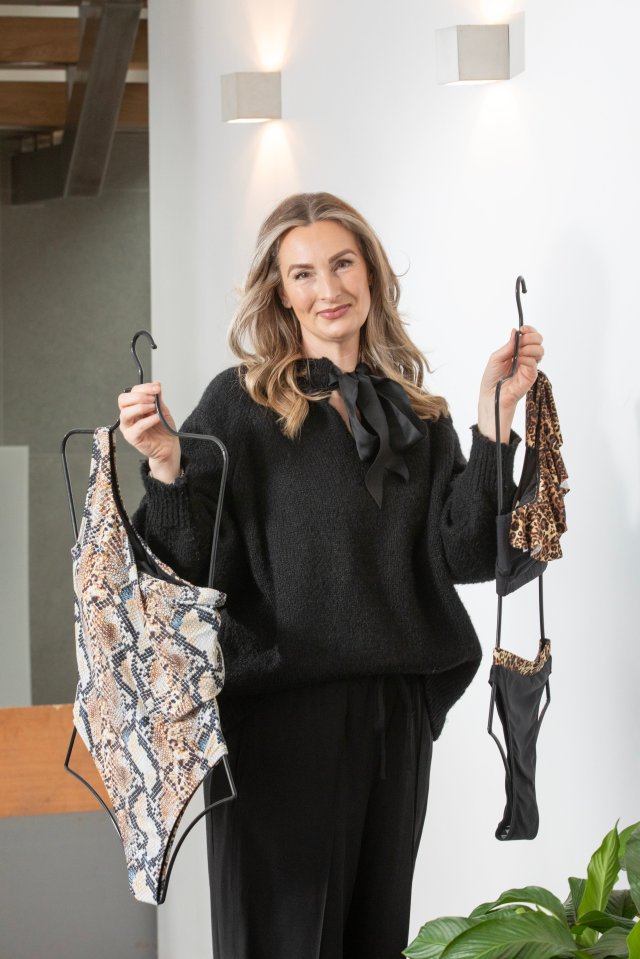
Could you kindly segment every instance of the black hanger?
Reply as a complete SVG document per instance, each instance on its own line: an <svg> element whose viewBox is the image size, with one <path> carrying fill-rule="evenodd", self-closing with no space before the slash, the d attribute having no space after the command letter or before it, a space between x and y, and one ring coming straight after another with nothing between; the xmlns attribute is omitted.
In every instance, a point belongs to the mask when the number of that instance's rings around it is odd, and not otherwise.
<svg viewBox="0 0 640 959"><path fill-rule="evenodd" d="M93 435L95 432L95 428L78 428L71 430L64 435L61 445L61 453L65 483L71 515L72 524L75 540L78 536L78 526L66 454L67 443L71 436L78 435ZM157 347L151 336L146 330L141 330L136 333L132 339L131 348L138 370L140 385L144 382L144 374L135 347L140 336L144 334L150 338L153 348ZM111 433L121 425L119 416L115 423L109 428ZM128 387L124 392L130 392L132 388Z"/></svg>
<svg viewBox="0 0 640 959"><path fill-rule="evenodd" d="M208 582L208 587L213 587L215 568L215 564L222 512L223 498L228 468L228 456L226 448L222 442L214 435L199 434L177 431L168 423L162 411L159 395L155 397L156 410L164 427L168 432L177 437L199 440L207 440L218 445L221 452L223 462L219 496L215 519ZM131 350L139 371L140 383L144 383L144 375L142 366L136 350L137 341L142 336L147 337L153 350L157 348L155 341L149 332L145 330L140 330L133 336Z"/></svg>
<svg viewBox="0 0 640 959"><path fill-rule="evenodd" d="M524 276L517 276L515 292L519 321L515 336L515 342L511 369L509 373L498 381L495 391L496 464L497 478L497 502L499 515L503 514L503 473L502 460L499 399L502 385L514 375L516 371L519 352L519 344L523 322L523 312L521 300L521 292L527 294L527 289ZM493 720L496 692L495 687L492 687L488 725L487 731L497 744L508 775L509 769L507 758L502 745L493 731ZM540 643L545 639L543 594L543 570L538 577L538 595L540 634ZM502 617L502 596L498 592L496 638L495 647L500 649L501 639ZM549 682L546 682L546 701L539 717L540 723L551 700Z"/></svg>
<svg viewBox="0 0 640 959"><path fill-rule="evenodd" d="M500 438L500 409L499 402L502 385L514 375L516 371L519 352L519 344L523 319L523 313L521 301L521 291L526 294L527 290L525 281L522 276L518 276L516 283L516 298L519 322L515 335L515 342L511 369L509 373L498 381L495 391L495 418L497 461L498 493L498 514L503 513L503 485L501 481L502 475L502 454Z"/></svg>
<svg viewBox="0 0 640 959"><path fill-rule="evenodd" d="M515 342L511 368L510 372L498 381L495 392L496 461L497 483L497 506L499 515L503 513L503 474L501 440L500 407L499 402L502 385L514 375L516 371L519 352L519 345L523 320L523 312L521 300L521 292L527 293L526 282L521 275L517 277L515 292L519 322L515 335ZM538 578L539 584L539 611L541 638L545 637L544 623L542 572ZM502 612L502 596L498 594L498 614L496 647L500 648Z"/></svg>
<svg viewBox="0 0 640 959"><path fill-rule="evenodd" d="M213 435L188 433L174 430L167 421L161 409L159 396L156 396L156 409L165 429L174 436L213 442L219 447L223 460L221 480L215 519L208 582L209 588L213 588L215 572L215 564L228 466L228 454L223 442ZM223 755L223 761L230 788L230 794L205 807L193 820L185 830L173 852L158 900L158 904L162 904L165 900L171 873L176 857L187 835L200 819L216 806L236 798L237 792L229 764L228 755ZM70 509L75 542L78 538L78 526L66 455L66 448L69 437L80 434L94 435L95 429L72 429L62 438L61 451L64 476ZM86 786L108 814L121 840L122 836L116 820L112 812L97 792L86 780L70 767L69 763L77 732L74 725L64 765L65 769ZM139 384L144 383L144 371L137 353L137 343L142 335L149 340L152 349L156 349L157 345L149 331L143 329L136 332L132 338L131 351L138 370ZM112 434L120 425L120 417L108 429Z"/></svg>

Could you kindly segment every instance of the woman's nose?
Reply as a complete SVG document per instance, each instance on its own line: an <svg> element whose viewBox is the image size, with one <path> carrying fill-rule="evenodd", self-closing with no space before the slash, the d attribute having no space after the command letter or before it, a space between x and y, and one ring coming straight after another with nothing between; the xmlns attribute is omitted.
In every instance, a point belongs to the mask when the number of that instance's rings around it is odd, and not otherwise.
<svg viewBox="0 0 640 959"><path fill-rule="evenodd" d="M318 297L324 299L333 299L340 292L340 280L333 271L328 271L319 273L318 278Z"/></svg>

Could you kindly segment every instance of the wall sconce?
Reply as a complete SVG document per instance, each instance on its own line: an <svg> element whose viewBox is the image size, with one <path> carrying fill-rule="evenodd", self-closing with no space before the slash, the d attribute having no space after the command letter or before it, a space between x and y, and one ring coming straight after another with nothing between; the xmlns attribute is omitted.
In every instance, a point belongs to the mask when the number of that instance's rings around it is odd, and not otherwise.
<svg viewBox="0 0 640 959"><path fill-rule="evenodd" d="M250 72L246 73L234 73L221 76L222 120L226 122L262 122L267 120L281 118L281 74L277 72Z"/></svg>
<svg viewBox="0 0 640 959"><path fill-rule="evenodd" d="M510 24L498 24L494 25L460 25L436 31L437 76L439 84L483 83L508 79L524 70L524 62L516 63L510 48Z"/></svg>

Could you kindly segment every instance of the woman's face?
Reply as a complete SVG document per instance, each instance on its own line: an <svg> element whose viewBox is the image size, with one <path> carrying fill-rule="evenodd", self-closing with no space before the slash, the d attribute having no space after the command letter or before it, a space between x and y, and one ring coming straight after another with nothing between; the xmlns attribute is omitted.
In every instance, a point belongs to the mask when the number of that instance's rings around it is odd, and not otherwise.
<svg viewBox="0 0 640 959"><path fill-rule="evenodd" d="M360 330L367 318L371 302L368 268L355 236L352 232L334 220L322 220L307 226L293 228L282 238L279 254L279 264L281 276L280 296L285 307L293 309L300 325L304 353L309 356L322 356L326 343L340 343L344 349L358 349Z"/></svg>

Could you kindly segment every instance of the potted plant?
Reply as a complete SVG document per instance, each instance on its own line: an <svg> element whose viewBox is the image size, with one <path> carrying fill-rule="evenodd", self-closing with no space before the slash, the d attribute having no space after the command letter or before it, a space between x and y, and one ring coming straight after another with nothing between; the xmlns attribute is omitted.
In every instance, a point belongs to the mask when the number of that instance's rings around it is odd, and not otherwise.
<svg viewBox="0 0 640 959"><path fill-rule="evenodd" d="M424 924L416 937L402 953L411 959L551 959L576 956L580 959L640 959L640 926L637 922L640 911L640 823L635 823L619 833L616 824L590 859L586 879L569 878L569 894L564 903L547 889L535 886L507 890L496 900L479 905L468 917L441 917ZM614 889L621 869L627 872L629 889Z"/></svg>

